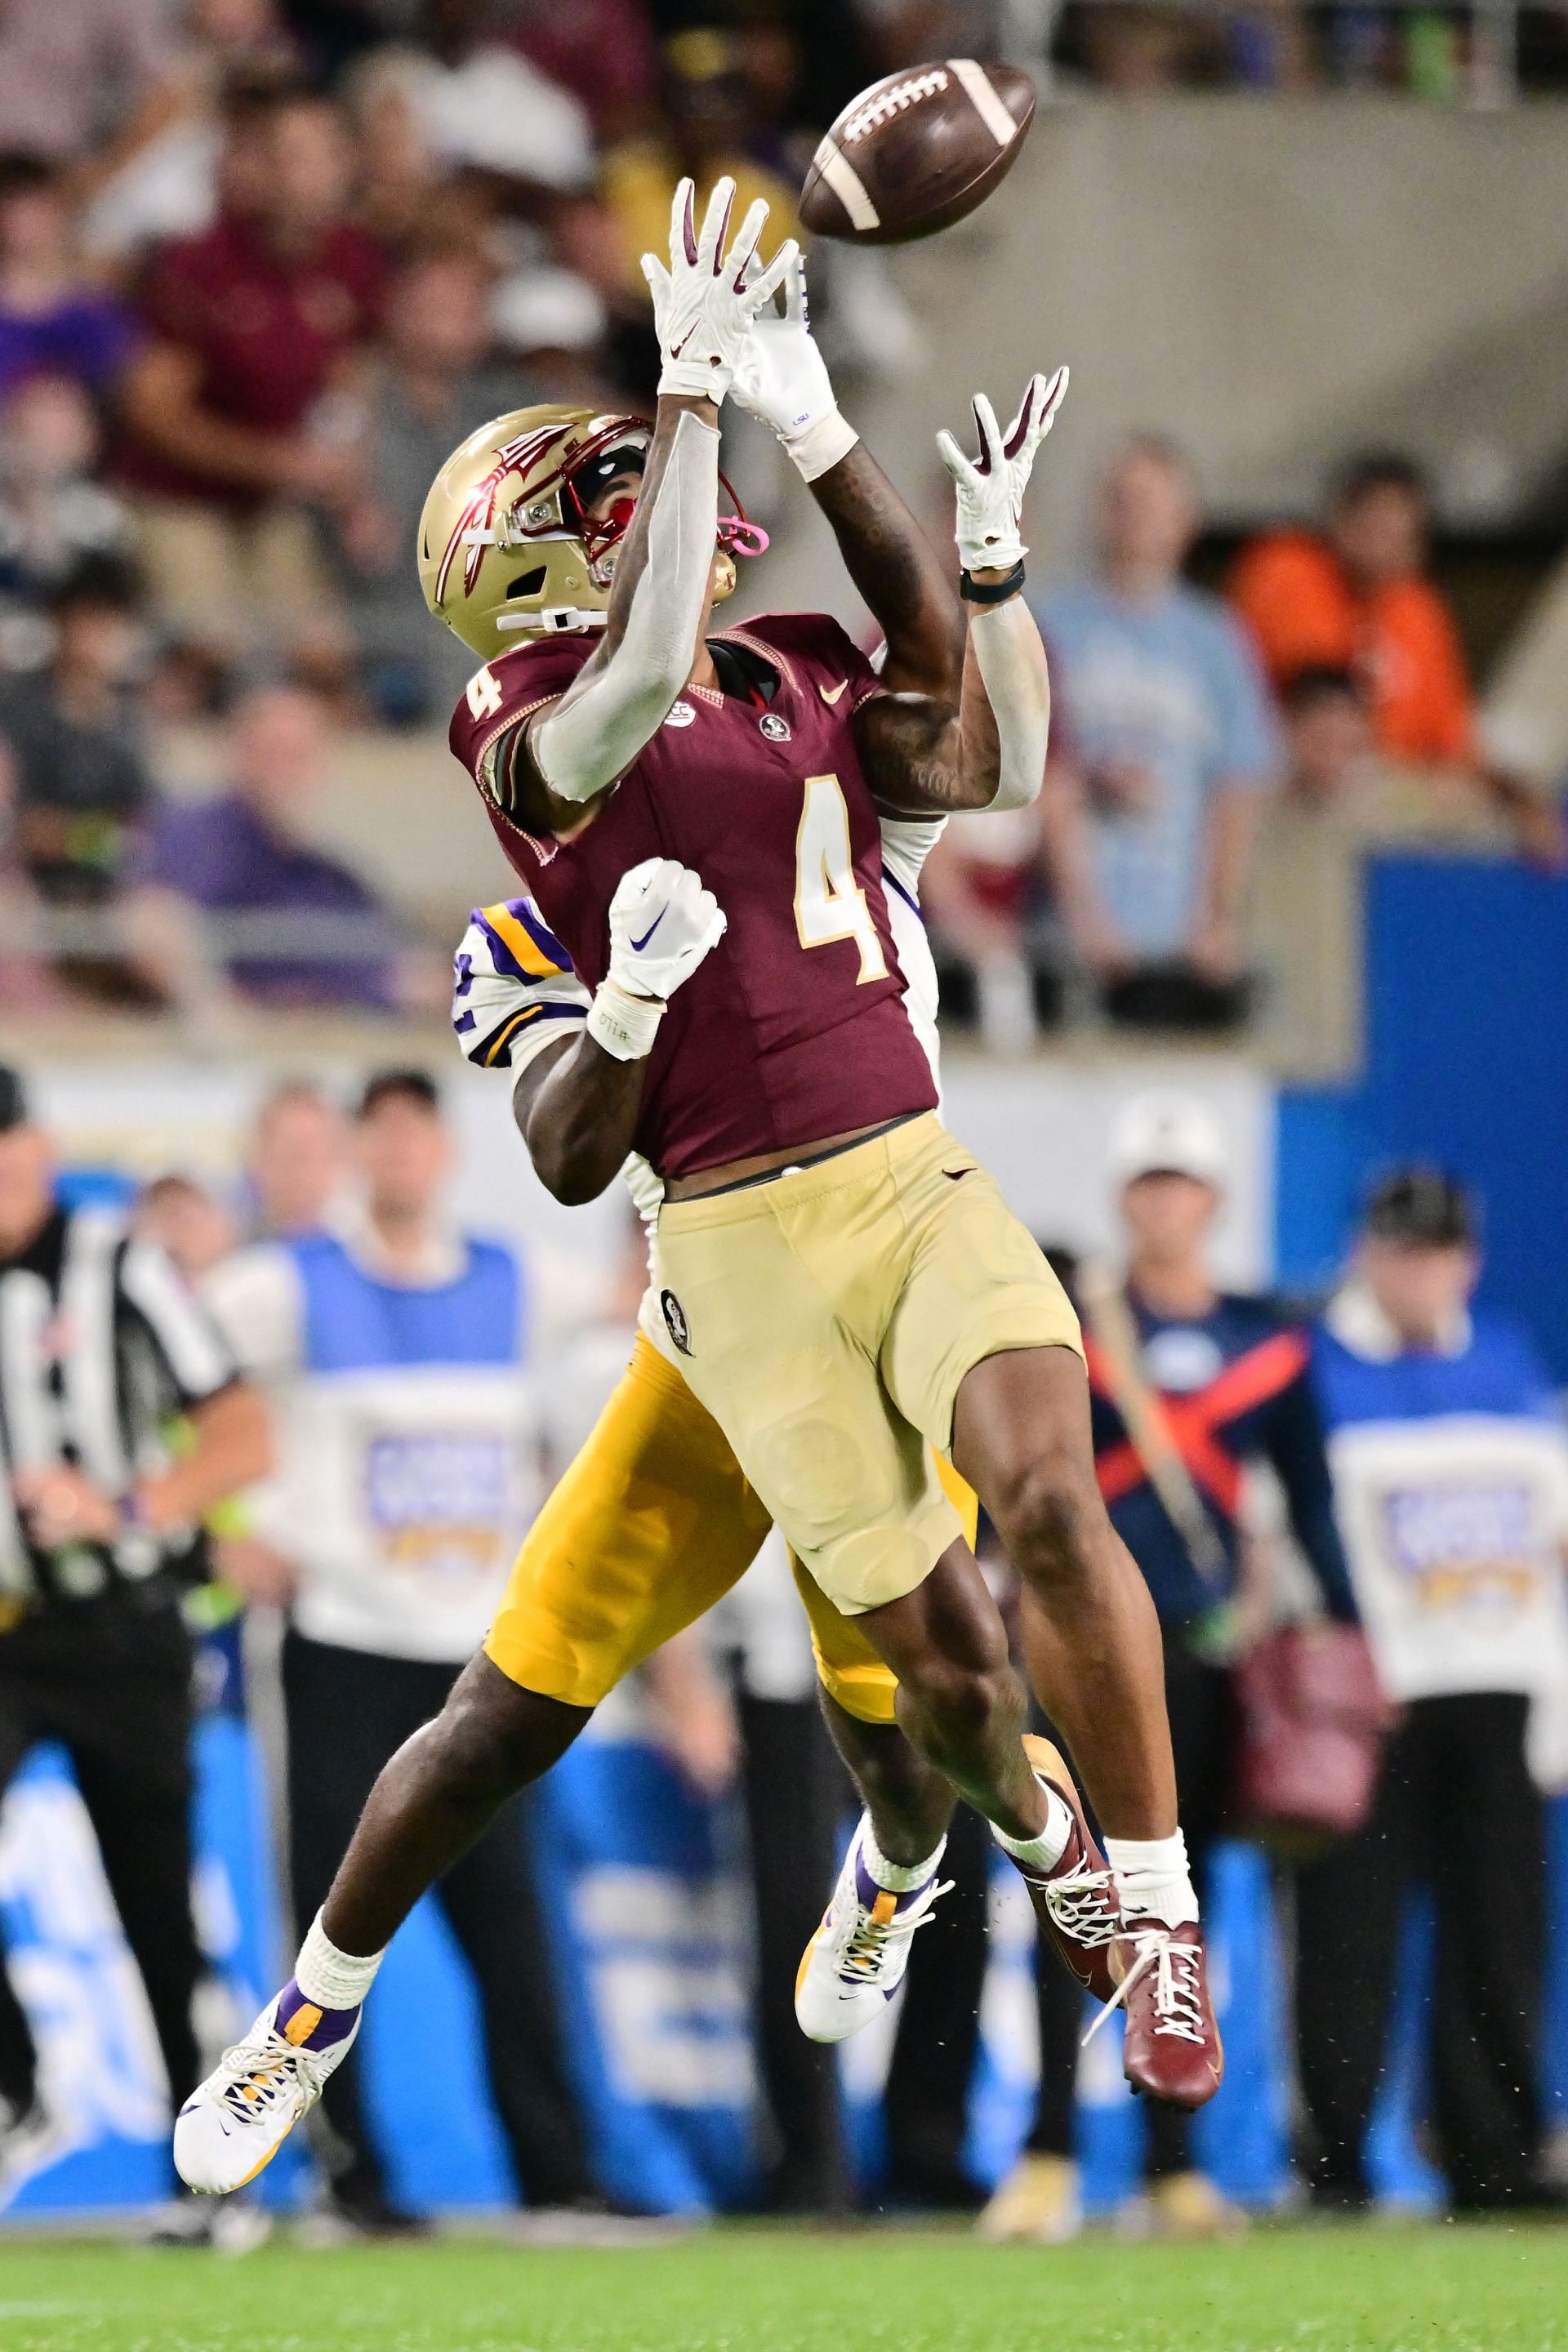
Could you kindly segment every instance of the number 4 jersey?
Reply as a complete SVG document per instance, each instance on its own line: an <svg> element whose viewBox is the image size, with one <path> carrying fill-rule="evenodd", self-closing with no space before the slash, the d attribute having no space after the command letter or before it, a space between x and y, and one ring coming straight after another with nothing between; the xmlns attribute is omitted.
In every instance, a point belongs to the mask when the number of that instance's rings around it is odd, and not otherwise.
<svg viewBox="0 0 1568 2352"><path fill-rule="evenodd" d="M608 960L608 907L623 874L649 856L673 857L697 871L729 919L724 938L672 999L650 1061L634 1147L666 1179L934 1108L937 1097L931 1065L910 1020L884 894L878 816L858 755L851 719L880 682L836 621L817 614L760 618L713 641L744 657L743 690L722 693L690 686L592 823L571 841L540 840L520 830L500 803L497 761L512 729L564 691L593 650L593 640L575 636L523 646L476 673L452 722L451 748L477 781L506 855L590 990L604 978Z"/></svg>

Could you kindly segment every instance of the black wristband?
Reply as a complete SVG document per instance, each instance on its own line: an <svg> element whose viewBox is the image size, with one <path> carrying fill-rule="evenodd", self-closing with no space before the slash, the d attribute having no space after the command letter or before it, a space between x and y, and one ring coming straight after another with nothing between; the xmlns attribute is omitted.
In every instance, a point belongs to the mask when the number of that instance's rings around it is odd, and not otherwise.
<svg viewBox="0 0 1568 2352"><path fill-rule="evenodd" d="M978 583L967 569L961 569L960 592L963 600L980 605L993 605L1006 601L1020 591L1026 583L1025 563L1021 558L1005 578L993 583Z"/></svg>

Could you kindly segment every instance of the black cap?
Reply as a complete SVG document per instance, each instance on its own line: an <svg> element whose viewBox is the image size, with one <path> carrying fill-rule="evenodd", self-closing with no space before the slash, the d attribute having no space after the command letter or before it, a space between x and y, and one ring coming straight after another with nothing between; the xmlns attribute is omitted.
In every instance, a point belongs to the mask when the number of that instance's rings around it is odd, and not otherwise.
<svg viewBox="0 0 1568 2352"><path fill-rule="evenodd" d="M412 1066L388 1067L373 1073L364 1085L354 1116L362 1121L371 1117L383 1103L391 1100L405 1100L434 1115L440 1112L440 1092L436 1083L426 1070Z"/></svg>
<svg viewBox="0 0 1568 2352"><path fill-rule="evenodd" d="M25 1089L19 1074L10 1066L0 1066L0 1134L28 1124L28 1109Z"/></svg>
<svg viewBox="0 0 1568 2352"><path fill-rule="evenodd" d="M1434 1247L1469 1245L1477 1238L1479 1221L1475 1203L1468 1191L1453 1176L1435 1166L1415 1164L1391 1170L1367 1193L1363 1227L1370 1237L1402 1244Z"/></svg>

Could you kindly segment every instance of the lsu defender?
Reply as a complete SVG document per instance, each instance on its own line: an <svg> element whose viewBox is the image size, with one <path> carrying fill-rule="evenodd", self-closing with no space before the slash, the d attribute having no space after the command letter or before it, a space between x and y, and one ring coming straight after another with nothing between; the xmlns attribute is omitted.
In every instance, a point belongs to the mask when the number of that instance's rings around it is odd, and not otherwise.
<svg viewBox="0 0 1568 2352"><path fill-rule="evenodd" d="M878 811L929 824L956 807L1017 806L1039 791L1048 707L1043 648L1022 601L1021 497L1066 382L1037 379L1006 436L979 401L980 461L941 441L957 484L967 627L922 537L838 410L806 324L799 265L788 252L752 277L762 206L727 252L728 184L697 235L689 184L678 194L668 267L647 263L666 361L653 436L628 419L527 412L463 446L427 504L420 552L430 601L487 658L453 727L500 838L591 997L587 1011L519 1083L518 1118L542 1178L563 1200L592 1198L636 1150L661 1179L656 1263L659 1310L691 1410L719 1424L761 1514L776 1518L824 1602L898 1680L898 1721L854 1758L869 1809L847 1869L854 1920L888 1929L927 1908L955 1786L985 1811L1081 1976L1127 2006L1126 2069L1137 2086L1194 2106L1213 2094L1222 2067L1174 1803L1155 1631L1139 1575L1111 1537L1092 1481L1081 1353L1070 1307L985 1174L939 1125L931 1068L910 1022L883 883ZM180 2118L175 2154L193 2185L226 2189L264 2163L352 2037L384 1944L413 1902L512 1788L547 1768L582 1726L582 1706L511 1679L504 1613L443 1715L388 1766L289 1985ZM757 534L719 510L718 405L737 384L809 480L889 645L879 679L832 621L795 614L703 638L708 613ZM1104 1869L1065 1768L1033 1769L1001 1626L931 1458L934 1447L980 1491L1027 1582L1032 1672L1074 1747L1110 1835ZM869 1956L829 1913L823 1937L850 2001ZM605 1552L581 1559L578 1626L603 1622ZM631 1484L612 1507L635 1522L640 1496ZM785 316L759 317L784 281Z"/></svg>

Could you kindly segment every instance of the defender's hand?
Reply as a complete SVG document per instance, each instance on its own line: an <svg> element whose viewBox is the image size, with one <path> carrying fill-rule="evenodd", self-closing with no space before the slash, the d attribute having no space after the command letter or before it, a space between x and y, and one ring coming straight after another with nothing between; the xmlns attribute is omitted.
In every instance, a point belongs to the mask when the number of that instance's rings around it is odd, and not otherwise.
<svg viewBox="0 0 1568 2352"><path fill-rule="evenodd" d="M605 1052L622 1061L641 1060L651 1052L668 999L710 952L726 928L726 918L696 873L672 859L646 859L622 877L608 909L611 948L607 975L595 994L586 1024L589 1034Z"/></svg>
<svg viewBox="0 0 1568 2352"><path fill-rule="evenodd" d="M731 385L748 330L774 293L798 248L788 239L767 267L747 282L768 213L766 202L753 203L729 253L724 250L736 189L734 180L725 176L715 184L700 237L695 227L693 181L682 179L673 200L669 268L649 253L641 265L650 289L662 360L658 392L722 402Z"/></svg>
<svg viewBox="0 0 1568 2352"><path fill-rule="evenodd" d="M609 907L610 976L631 995L667 1001L705 958L726 929L726 918L696 873L673 859L646 859L623 877Z"/></svg>
<svg viewBox="0 0 1568 2352"><path fill-rule="evenodd" d="M795 253L783 278L786 306L782 316L770 305L754 320L743 343L731 388L736 404L772 427L805 479L810 481L839 461L859 437L839 413L827 369L810 331L804 256Z"/></svg>
<svg viewBox="0 0 1568 2352"><path fill-rule="evenodd" d="M1004 436L988 398L977 394L972 403L980 446L978 460L969 459L946 430L937 436L938 450L956 487L956 538L963 568L970 572L990 569L1010 570L1022 562L1027 549L1020 535L1023 499L1039 444L1050 430L1068 388L1070 372L1064 365L1049 380L1038 373L1032 379L1020 409Z"/></svg>

